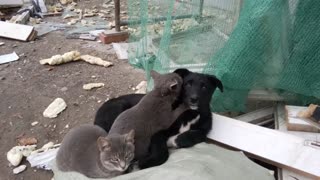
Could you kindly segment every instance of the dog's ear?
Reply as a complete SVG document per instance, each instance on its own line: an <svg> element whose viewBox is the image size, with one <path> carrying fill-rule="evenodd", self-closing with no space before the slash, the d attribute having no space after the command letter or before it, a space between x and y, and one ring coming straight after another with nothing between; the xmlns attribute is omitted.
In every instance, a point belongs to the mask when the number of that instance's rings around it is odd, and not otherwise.
<svg viewBox="0 0 320 180"><path fill-rule="evenodd" d="M221 92L223 92L223 87L222 83L219 79L212 75L207 75L208 78L211 83L220 89Z"/></svg>
<svg viewBox="0 0 320 180"><path fill-rule="evenodd" d="M177 74L181 77L182 78L183 78L189 74L191 72L189 70L184 68L179 68L181 69L177 69L173 72Z"/></svg>

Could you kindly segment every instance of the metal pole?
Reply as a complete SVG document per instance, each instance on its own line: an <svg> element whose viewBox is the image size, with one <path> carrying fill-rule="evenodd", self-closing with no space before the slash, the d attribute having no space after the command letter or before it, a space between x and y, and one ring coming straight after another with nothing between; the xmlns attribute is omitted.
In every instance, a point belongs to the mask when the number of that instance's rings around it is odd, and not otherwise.
<svg viewBox="0 0 320 180"><path fill-rule="evenodd" d="M114 0L115 10L115 27L116 31L120 32L120 0Z"/></svg>

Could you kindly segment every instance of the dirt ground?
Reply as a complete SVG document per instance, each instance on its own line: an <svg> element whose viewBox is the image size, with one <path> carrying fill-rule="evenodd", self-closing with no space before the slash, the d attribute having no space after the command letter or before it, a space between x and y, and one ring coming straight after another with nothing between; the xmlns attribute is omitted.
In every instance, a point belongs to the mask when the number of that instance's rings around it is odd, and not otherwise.
<svg viewBox="0 0 320 180"><path fill-rule="evenodd" d="M39 38L33 42L22 42L0 38L0 42L5 42L5 45L0 46L0 55L15 52L21 57L18 61L0 65L0 91L1 95L0 106L0 121L1 125L0 134L0 150L1 154L0 159L0 180L15 179L25 179L40 180L51 179L53 175L52 172L31 168L28 162L24 161L20 164L27 164L27 170L17 175L13 175L12 171L13 167L9 167L9 163L6 158L6 154L12 147L17 145L17 137L23 134L27 137L35 137L38 141L38 148L50 141L57 143L61 142L63 137L69 129L83 123L92 123L97 110L107 99L134 92L132 88L145 78L142 70L135 69L129 65L127 61L117 59L115 53L110 45L106 45L93 41L88 41L73 39L66 39L63 31L54 31ZM107 68L82 62L73 62L57 66L39 65L39 59L47 58L57 54L62 54L72 50L77 50L83 54L90 54L112 62L115 65ZM42 114L46 107L57 97L63 98L67 104L67 109L60 114L57 118L51 119L45 118ZM82 89L83 84L100 81L106 85L102 88L86 91ZM103 2L102 0L96 0L91 2L83 1L79 2L80 5L85 6L89 5L96 6ZM49 20L55 21L59 21L60 17L54 17ZM40 122L35 127L30 124L35 121Z"/></svg>

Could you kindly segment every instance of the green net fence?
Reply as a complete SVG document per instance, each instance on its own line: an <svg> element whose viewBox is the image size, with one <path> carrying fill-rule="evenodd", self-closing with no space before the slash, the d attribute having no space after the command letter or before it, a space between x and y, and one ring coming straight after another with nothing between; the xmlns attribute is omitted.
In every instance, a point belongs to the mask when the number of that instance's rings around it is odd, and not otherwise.
<svg viewBox="0 0 320 180"><path fill-rule="evenodd" d="M225 88L225 93L216 92L213 97L212 106L214 111L240 111L245 109L245 105L249 92L256 89L267 89L277 92L286 100L301 104L319 102L320 94L320 1L308 0L161 0L128 0L129 26L130 37L129 50L129 60L132 65L145 70L150 82L149 70L154 69L163 73L172 71L178 68L187 68L192 71L215 75L222 81Z"/></svg>

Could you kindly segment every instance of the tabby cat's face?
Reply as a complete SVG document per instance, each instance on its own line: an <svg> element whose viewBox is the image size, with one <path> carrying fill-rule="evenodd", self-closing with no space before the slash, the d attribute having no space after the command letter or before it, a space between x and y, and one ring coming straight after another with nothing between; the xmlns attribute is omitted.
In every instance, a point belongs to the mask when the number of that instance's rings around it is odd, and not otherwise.
<svg viewBox="0 0 320 180"><path fill-rule="evenodd" d="M129 166L131 162L134 158L134 154L135 148L134 149L133 137L128 137L131 135L126 134L126 135L108 138L107 140L109 145L104 147L100 153L100 157L101 163L104 167L105 168L110 171L118 171L122 172L126 170Z"/></svg>

